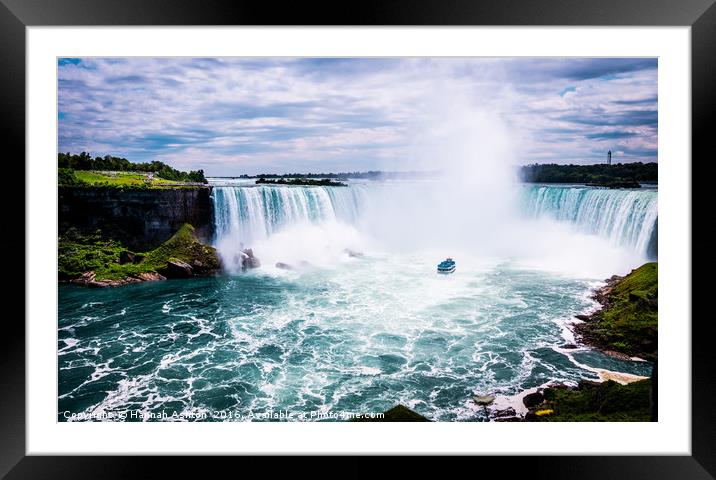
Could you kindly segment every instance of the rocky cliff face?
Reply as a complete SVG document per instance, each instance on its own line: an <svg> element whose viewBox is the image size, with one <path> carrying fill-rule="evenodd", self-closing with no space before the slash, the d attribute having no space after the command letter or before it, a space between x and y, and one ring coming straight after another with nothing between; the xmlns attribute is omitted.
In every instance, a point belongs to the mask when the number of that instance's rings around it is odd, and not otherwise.
<svg viewBox="0 0 716 480"><path fill-rule="evenodd" d="M196 236L203 241L209 241L212 233L213 211L211 197L211 186L196 188L124 190L104 188L59 188L59 233L62 234L70 228L86 231L102 230L103 234L120 241L132 249L143 251L151 249L167 240L185 223L193 225L196 229Z"/></svg>

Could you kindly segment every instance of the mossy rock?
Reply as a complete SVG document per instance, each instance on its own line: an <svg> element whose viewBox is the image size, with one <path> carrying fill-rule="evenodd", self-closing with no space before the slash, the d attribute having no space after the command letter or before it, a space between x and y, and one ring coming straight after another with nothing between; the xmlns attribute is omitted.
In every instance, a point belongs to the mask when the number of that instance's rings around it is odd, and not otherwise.
<svg viewBox="0 0 716 480"><path fill-rule="evenodd" d="M178 260L191 266L194 274L202 275L211 273L220 269L220 262L216 249L200 242L195 235L195 230L190 224L184 224L171 238L153 250L141 253L131 252L120 243L111 239L102 239L100 231L86 237L73 231L60 238L58 250L58 273L61 280L75 278L86 272L94 271L97 280L121 280L131 277L135 278L145 273L156 273L167 267L168 262ZM131 257L133 262L121 261Z"/></svg>

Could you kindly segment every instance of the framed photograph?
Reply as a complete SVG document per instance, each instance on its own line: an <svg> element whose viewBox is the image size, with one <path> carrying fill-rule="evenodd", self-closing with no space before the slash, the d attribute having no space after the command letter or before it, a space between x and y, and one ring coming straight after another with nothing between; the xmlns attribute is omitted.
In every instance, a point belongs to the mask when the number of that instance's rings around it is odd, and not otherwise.
<svg viewBox="0 0 716 480"><path fill-rule="evenodd" d="M557 468L580 472L580 478L714 478L714 446L712 323L693 308L707 290L693 275L692 258L712 264L704 240L711 229L709 203L693 194L707 192L707 176L693 170L707 158L706 125L713 118L716 11L710 0L648 6L634 2L519 2L519 6L426 2L420 10L398 2L319 18L313 6L298 13L233 3L132 4L1 0L5 144L10 145L7 252L25 252L6 256L10 272L24 270L24 310L7 316L0 471L9 478L54 477L71 470L73 477L140 475L149 460L126 462L129 455L480 455L497 467L505 454L524 457L514 468L551 477ZM196 468L181 460L173 468Z"/></svg>

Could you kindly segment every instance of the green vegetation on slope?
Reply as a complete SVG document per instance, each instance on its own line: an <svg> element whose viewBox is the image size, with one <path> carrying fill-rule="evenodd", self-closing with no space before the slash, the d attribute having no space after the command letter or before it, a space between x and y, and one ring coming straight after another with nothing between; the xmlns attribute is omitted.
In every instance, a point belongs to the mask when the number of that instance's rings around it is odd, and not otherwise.
<svg viewBox="0 0 716 480"><path fill-rule="evenodd" d="M658 262L651 262L643 265L616 283L607 295L607 302L604 308L595 314L590 322L580 325L579 329L587 341L594 343L601 347L619 352L652 360L656 357L658 324Z"/></svg>
<svg viewBox="0 0 716 480"><path fill-rule="evenodd" d="M604 164L582 165L534 164L520 167L520 174L523 181L537 183L579 183L609 186L631 186L639 182L656 183L658 179L658 163L629 163L608 165Z"/></svg>
<svg viewBox="0 0 716 480"><path fill-rule="evenodd" d="M532 421L569 422L615 422L638 421L646 422L651 421L651 379L647 379L623 385L610 380L602 383L582 382L577 389L562 387L554 387L544 390L545 401L537 410L537 414L528 419ZM546 413L540 416L540 412Z"/></svg>
<svg viewBox="0 0 716 480"><path fill-rule="evenodd" d="M121 171L153 173L158 177L167 180L178 182L188 182L207 183L203 170L184 172L177 170L162 162L156 161L145 163L134 163L124 158L116 157L108 155L101 157L92 158L88 153L73 154L69 153L58 153L58 168L63 169L70 169L78 171L110 171L117 172Z"/></svg>
<svg viewBox="0 0 716 480"><path fill-rule="evenodd" d="M74 175L83 184L87 186L99 187L124 188L132 189L137 188L145 188L188 187L192 188L195 186L188 184L185 186L180 182L163 179L143 172L111 172L89 171L75 171Z"/></svg>
<svg viewBox="0 0 716 480"><path fill-rule="evenodd" d="M120 256L126 249L119 243L110 239L103 239L99 230L91 235L83 235L71 228L67 233L59 238L58 249L58 271L60 279L74 278L87 271L101 271L114 262L119 262Z"/></svg>
<svg viewBox="0 0 716 480"><path fill-rule="evenodd" d="M220 268L218 256L215 249L198 241L195 237L193 227L185 223L171 238L155 249L144 253L135 253L128 250L120 243L110 239L102 239L101 231L89 236L79 234L72 229L59 239L58 256L58 272L61 279L75 278L85 272L94 271L97 280L119 280L145 273L157 272L165 267L170 260L177 260L199 267L199 271L212 271Z"/></svg>

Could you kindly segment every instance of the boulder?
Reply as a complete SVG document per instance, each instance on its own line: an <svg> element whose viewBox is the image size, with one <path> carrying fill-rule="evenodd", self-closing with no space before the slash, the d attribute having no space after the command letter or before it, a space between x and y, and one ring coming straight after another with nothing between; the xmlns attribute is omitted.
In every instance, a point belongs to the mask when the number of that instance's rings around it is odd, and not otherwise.
<svg viewBox="0 0 716 480"><path fill-rule="evenodd" d="M203 261L199 259L193 259L191 263L192 268L195 275L201 275L215 271L212 265L208 265Z"/></svg>
<svg viewBox="0 0 716 480"><path fill-rule="evenodd" d="M494 410L491 415L493 419L505 421L505 419L512 417L516 417L516 411L512 407L508 407L508 408L500 410Z"/></svg>
<svg viewBox="0 0 716 480"><path fill-rule="evenodd" d="M583 321L588 321L592 318L588 315L580 314L573 316L576 318Z"/></svg>
<svg viewBox="0 0 716 480"><path fill-rule="evenodd" d="M349 257L354 258L360 258L364 257L364 254L361 252L355 251L347 248L343 250L343 252L348 254Z"/></svg>
<svg viewBox="0 0 716 480"><path fill-rule="evenodd" d="M251 269L260 267L260 263L259 259L255 257L253 252L251 248L246 248L241 251L242 255L241 261L242 269L243 270Z"/></svg>
<svg viewBox="0 0 716 480"><path fill-rule="evenodd" d="M540 392L534 392L536 393L531 393L527 395L523 398L523 404L528 408L533 408L539 405L544 401L544 395Z"/></svg>
<svg viewBox="0 0 716 480"><path fill-rule="evenodd" d="M75 283L83 285L90 287L105 287L104 283L96 280L95 273L94 271L83 272L79 277L70 280L71 283Z"/></svg>
<svg viewBox="0 0 716 480"><path fill-rule="evenodd" d="M575 344L569 343L568 343L560 346L561 349L574 349L578 348Z"/></svg>
<svg viewBox="0 0 716 480"><path fill-rule="evenodd" d="M135 278L142 281L153 281L166 280L166 277L156 272L143 272L138 274L137 274L133 277Z"/></svg>
<svg viewBox="0 0 716 480"><path fill-rule="evenodd" d="M160 269L157 270L160 274L167 278L188 278L193 276L193 270L192 266L182 261L177 259L173 259L168 261L166 265Z"/></svg>
<svg viewBox="0 0 716 480"><path fill-rule="evenodd" d="M472 398L474 402L478 405L482 406L486 406L489 405L494 402L495 398L493 395L485 395L483 396L473 396Z"/></svg>
<svg viewBox="0 0 716 480"><path fill-rule="evenodd" d="M277 262L275 265L276 268L287 270L294 270L294 267L289 264L284 263L280 262Z"/></svg>

